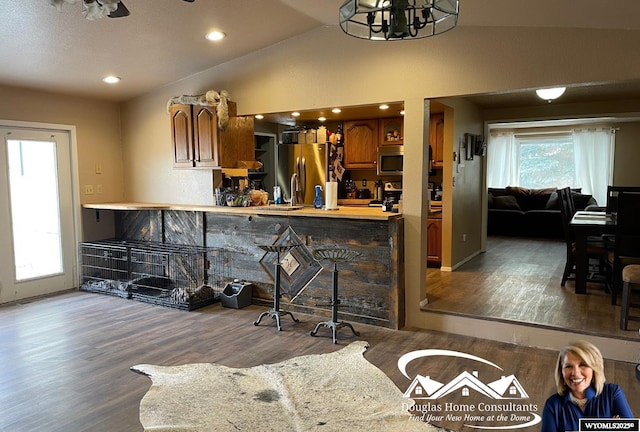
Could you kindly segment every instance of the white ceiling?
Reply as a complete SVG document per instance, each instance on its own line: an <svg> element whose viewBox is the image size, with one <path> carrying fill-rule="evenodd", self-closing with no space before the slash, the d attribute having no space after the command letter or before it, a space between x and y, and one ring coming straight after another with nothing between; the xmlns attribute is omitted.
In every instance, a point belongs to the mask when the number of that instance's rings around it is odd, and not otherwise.
<svg viewBox="0 0 640 432"><path fill-rule="evenodd" d="M132 15L123 18L89 21L83 18L81 4L64 4L60 13L45 0L2 0L0 11L0 84L46 90L119 102L124 101L162 86L324 25L337 25L338 9L344 0L197 0L193 3L177 0L123 0ZM460 0L459 26L518 26L599 28L640 30L640 0L607 0L605 8L602 0ZM214 28L227 33L227 38L218 44L204 40L204 34ZM122 77L122 82L113 87L100 81L107 73Z"/></svg>

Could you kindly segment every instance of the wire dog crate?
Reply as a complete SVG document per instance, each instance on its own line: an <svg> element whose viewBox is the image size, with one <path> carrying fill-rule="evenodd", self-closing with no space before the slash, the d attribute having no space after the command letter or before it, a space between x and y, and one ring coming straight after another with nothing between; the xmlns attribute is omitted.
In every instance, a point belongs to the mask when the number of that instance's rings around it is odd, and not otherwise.
<svg viewBox="0 0 640 432"><path fill-rule="evenodd" d="M112 240L97 242L81 243L82 278L80 286L84 290L123 297L154 304L186 310L193 310L210 304L219 300L226 277L225 272L225 253L219 249L195 246Z"/></svg>
<svg viewBox="0 0 640 432"><path fill-rule="evenodd" d="M79 253L81 263L80 280L80 290L128 298L132 298L132 287L130 281L128 246L122 242L108 241L90 242L81 243Z"/></svg>

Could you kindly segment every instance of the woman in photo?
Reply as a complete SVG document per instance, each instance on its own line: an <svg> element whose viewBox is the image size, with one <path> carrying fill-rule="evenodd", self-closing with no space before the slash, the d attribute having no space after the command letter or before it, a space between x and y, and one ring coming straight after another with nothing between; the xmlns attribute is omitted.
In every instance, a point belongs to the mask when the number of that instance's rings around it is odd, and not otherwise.
<svg viewBox="0 0 640 432"><path fill-rule="evenodd" d="M579 418L634 418L622 389L616 384L605 382L604 367L604 361L601 353L598 348L589 342L583 341L577 341L566 346L560 351L555 370L555 378L557 393L549 397L545 404L542 417L542 432L558 432L579 431Z"/></svg>

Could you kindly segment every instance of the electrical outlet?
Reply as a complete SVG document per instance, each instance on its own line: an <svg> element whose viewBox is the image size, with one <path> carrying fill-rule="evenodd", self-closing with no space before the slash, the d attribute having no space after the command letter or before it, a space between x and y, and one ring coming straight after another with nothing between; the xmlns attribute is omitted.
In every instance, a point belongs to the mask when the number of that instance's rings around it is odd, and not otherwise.
<svg viewBox="0 0 640 432"><path fill-rule="evenodd" d="M465 242L466 242L467 238L467 234L465 233L463 234L462 235L462 241Z"/></svg>
<svg viewBox="0 0 640 432"><path fill-rule="evenodd" d="M367 179L362 179L361 183L362 187L367 187Z"/></svg>
<svg viewBox="0 0 640 432"><path fill-rule="evenodd" d="M90 195L94 193L93 189L93 185L85 185L84 188L84 194L86 195Z"/></svg>

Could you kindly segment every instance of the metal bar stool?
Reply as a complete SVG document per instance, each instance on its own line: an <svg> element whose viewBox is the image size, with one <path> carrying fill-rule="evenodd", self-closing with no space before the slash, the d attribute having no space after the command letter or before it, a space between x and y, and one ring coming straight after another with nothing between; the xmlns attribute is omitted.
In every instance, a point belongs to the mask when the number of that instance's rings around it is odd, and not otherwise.
<svg viewBox="0 0 640 432"><path fill-rule="evenodd" d="M276 252L277 256L275 267L273 299L274 304L271 310L261 313L258 318L254 323L255 326L258 326L263 317L267 316L276 320L277 330L281 331L280 316L290 315L294 322L299 322L299 320L295 318L291 312L280 310L280 299L281 295L280 288L280 273L282 265L280 257L280 253L287 252L296 245L259 245L260 248L268 252Z"/></svg>
<svg viewBox="0 0 640 432"><path fill-rule="evenodd" d="M353 250L334 248L317 249L313 253L314 258L318 261L327 260L333 263L332 276L332 296L330 304L323 304L317 306L331 306L331 320L318 323L313 331L310 332L311 337L316 335L320 327L326 327L332 329L333 343L337 343L337 330L343 327L349 327L356 336L360 336L360 333L355 330L351 324L339 321L338 312L338 308L341 302L338 296L338 274L337 263L341 263L351 261L361 254Z"/></svg>

